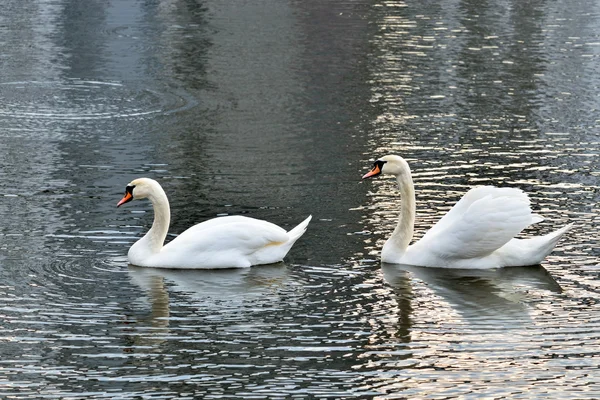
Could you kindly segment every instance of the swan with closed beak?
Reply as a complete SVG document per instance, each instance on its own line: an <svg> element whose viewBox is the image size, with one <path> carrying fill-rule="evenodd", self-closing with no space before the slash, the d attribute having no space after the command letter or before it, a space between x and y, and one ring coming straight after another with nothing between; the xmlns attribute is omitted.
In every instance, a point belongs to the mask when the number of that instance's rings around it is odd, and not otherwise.
<svg viewBox="0 0 600 400"><path fill-rule="evenodd" d="M409 165L402 157L395 155L387 155L375 161L372 169L362 177L364 179L383 174L395 175L400 190L401 202L400 218L394 231L384 245L381 254L381 262L431 267L460 268L492 268L514 266L525 266L538 264L551 252L562 235L571 228L571 224L549 234L525 239L513 238L526 227L543 219L532 213L528 196L521 190L514 188L500 188L489 186L473 188L416 243L409 245L413 237L416 207L414 186Z"/></svg>
<svg viewBox="0 0 600 400"><path fill-rule="evenodd" d="M310 216L290 231L286 231L282 228L267 221L241 216L231 216L219 217L194 225L163 246L170 223L170 208L166 193L157 181L147 178L138 178L127 184L124 197L118 202L117 207L135 199L148 199L152 204L154 211L154 221L150 230L129 249L128 258L131 264L144 267L195 269L241 268L264 264L270 264L282 261L292 246L304 233L312 217Z"/></svg>

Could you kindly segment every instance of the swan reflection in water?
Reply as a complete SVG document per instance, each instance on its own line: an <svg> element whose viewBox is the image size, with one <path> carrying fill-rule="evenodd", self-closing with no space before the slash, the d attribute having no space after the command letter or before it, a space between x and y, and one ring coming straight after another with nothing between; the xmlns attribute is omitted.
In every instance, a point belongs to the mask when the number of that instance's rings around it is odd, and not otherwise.
<svg viewBox="0 0 600 400"><path fill-rule="evenodd" d="M399 306L399 325L412 324L416 310L415 301L435 311L440 302L445 303L465 322L475 325L487 325L493 328L502 327L506 329L530 320L527 303L527 299L536 298L534 293L538 290L561 293L562 289L546 269L540 265L520 267L478 270L472 269L459 269L437 268L382 263L382 270L385 281L389 284L396 295ZM415 279L425 284L425 289L417 290ZM409 325L401 330L411 329Z"/></svg>
<svg viewBox="0 0 600 400"><path fill-rule="evenodd" d="M196 311L210 310L210 316L214 317L233 312L238 312L246 305L258 303L265 299L272 305L273 299L271 295L284 285L289 275L289 269L285 263L277 263L249 268L217 270L182 270L129 266L128 271L132 283L144 291L144 296L138 299L137 303L150 308L150 314L136 318L136 332L135 345L155 345L164 341L170 330L171 307L182 298L186 299L181 304L186 307L193 306ZM190 320L198 320L198 315L190 316Z"/></svg>

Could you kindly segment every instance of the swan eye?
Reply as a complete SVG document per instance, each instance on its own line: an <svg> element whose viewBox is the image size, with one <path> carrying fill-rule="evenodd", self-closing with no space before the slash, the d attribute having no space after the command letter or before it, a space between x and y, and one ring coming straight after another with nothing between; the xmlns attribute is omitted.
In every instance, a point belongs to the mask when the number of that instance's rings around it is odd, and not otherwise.
<svg viewBox="0 0 600 400"><path fill-rule="evenodd" d="M381 174L382 172L382 167L387 162L382 160L378 160L373 164L373 168L366 174L362 177L362 179L366 179L367 178L376 176Z"/></svg>
<svg viewBox="0 0 600 400"><path fill-rule="evenodd" d="M133 190L135 187L135 185L130 185L126 186L124 197L117 203L117 207L121 206L121 205L131 201L133 200Z"/></svg>
<svg viewBox="0 0 600 400"><path fill-rule="evenodd" d="M373 167L373 171L377 170L377 174L381 174L384 164L388 162L383 160L382 160L378 160L374 162Z"/></svg>

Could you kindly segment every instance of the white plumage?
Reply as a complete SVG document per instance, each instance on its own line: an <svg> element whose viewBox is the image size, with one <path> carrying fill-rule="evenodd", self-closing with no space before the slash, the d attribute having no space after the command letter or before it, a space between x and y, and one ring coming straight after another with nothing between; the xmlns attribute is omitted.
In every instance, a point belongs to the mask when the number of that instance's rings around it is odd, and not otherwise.
<svg viewBox="0 0 600 400"><path fill-rule="evenodd" d="M270 222L242 216L234 216L218 217L190 227L170 242L163 246L170 223L170 210L167 196L158 182L148 178L140 178L133 181L127 186L124 198L119 202L118 206L134 199L148 198L151 202L155 213L152 228L129 249L128 256L129 262L134 265L148 267L194 269L240 268L263 264L269 264L282 261L297 239L303 235L311 219L311 215L289 232Z"/></svg>
<svg viewBox="0 0 600 400"><path fill-rule="evenodd" d="M547 235L526 239L513 238L528 226L542 220L539 216L531 212L529 198L523 191L513 188L500 188L488 186L471 189L454 207L417 242L409 246L413 233L415 214L415 194L410 169L405 160L398 156L388 155L376 161L374 168L362 179L381 174L390 174L396 176L401 194L402 202L400 219L395 230L383 247L381 257L383 262L435 267L458 268L492 268L510 266L522 266L539 264L552 250L560 238L572 225L568 225Z"/></svg>

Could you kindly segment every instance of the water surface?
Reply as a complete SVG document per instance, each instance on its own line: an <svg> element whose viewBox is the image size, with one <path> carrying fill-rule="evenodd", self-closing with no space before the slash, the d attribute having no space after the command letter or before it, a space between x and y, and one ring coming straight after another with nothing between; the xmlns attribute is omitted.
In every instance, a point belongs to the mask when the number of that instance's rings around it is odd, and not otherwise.
<svg viewBox="0 0 600 400"><path fill-rule="evenodd" d="M600 348L598 221L598 102L599 10L586 2L381 2L332 1L192 2L174 1L7 3L0 18L0 41L3 45L0 86L0 300L0 397L23 399L58 398L480 398L599 398L598 367ZM573 221L574 228L542 266L481 271L442 269L380 264L377 255L396 221L400 200L393 180L359 181L374 159L391 152L403 155L412 167L417 193L417 239L472 186L488 184L521 188L530 194L534 211L547 218L523 235L544 234ZM127 266L126 249L152 225L151 207L139 201L115 209L127 182L140 175L159 179L171 201L173 237L192 224L221 215L249 215L290 228L312 213L313 221L282 264L229 271L167 271Z"/></svg>

